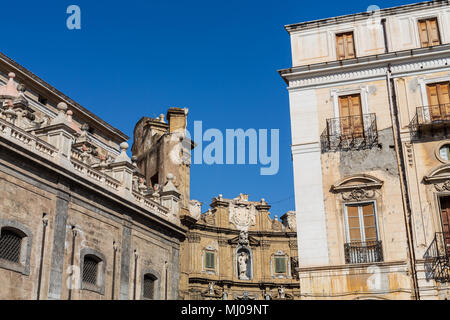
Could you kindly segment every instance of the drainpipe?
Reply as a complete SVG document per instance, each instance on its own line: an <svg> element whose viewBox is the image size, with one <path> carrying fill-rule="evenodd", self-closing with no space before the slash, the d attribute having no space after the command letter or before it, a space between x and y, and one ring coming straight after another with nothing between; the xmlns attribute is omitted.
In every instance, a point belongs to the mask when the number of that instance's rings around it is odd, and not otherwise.
<svg viewBox="0 0 450 320"><path fill-rule="evenodd" d="M41 247L40 261L39 272L38 281L37 296L37 300L40 300L40 296L42 277L43 263L45 246L46 230L46 229L48 225L48 221L47 214L45 214L44 212L42 221L43 223L43 231Z"/></svg>
<svg viewBox="0 0 450 320"><path fill-rule="evenodd" d="M114 300L115 294L115 282L116 264L116 256L118 247L115 241L113 241L113 263L112 280L112 287L111 300Z"/></svg>
<svg viewBox="0 0 450 320"><path fill-rule="evenodd" d="M168 263L169 262L165 261L165 300L169 299L168 298L168 286L167 288L168 284Z"/></svg>
<svg viewBox="0 0 450 320"><path fill-rule="evenodd" d="M381 21L382 28L383 32L384 40L385 49L385 53L388 53L389 51L389 49L387 37L386 22L386 18L383 18Z"/></svg>
<svg viewBox="0 0 450 320"><path fill-rule="evenodd" d="M406 173L403 150L402 147L400 133L400 124L397 116L398 112L398 107L396 103L396 96L394 82L392 78L391 64L390 63L386 74L387 78L387 85L391 118L393 128L394 142L397 155L397 164L399 169L400 179L400 184L402 195L403 210L405 214L404 216L406 229L406 235L408 244L410 269L411 269L413 286L413 295L416 300L420 300L420 294L418 284L415 260L415 256L413 236L412 230L411 209L408 189L407 184Z"/></svg>
<svg viewBox="0 0 450 320"><path fill-rule="evenodd" d="M71 300L72 296L72 278L74 271L74 263L75 247L77 231L76 232L75 226L72 226L72 248L70 270L70 276L69 287L68 300ZM82 271L83 270L79 271L82 272Z"/></svg>
<svg viewBox="0 0 450 320"><path fill-rule="evenodd" d="M137 265L138 257L137 250L134 250L135 263L134 268L134 283L133 296L133 300L136 300L136 292L137 276Z"/></svg>

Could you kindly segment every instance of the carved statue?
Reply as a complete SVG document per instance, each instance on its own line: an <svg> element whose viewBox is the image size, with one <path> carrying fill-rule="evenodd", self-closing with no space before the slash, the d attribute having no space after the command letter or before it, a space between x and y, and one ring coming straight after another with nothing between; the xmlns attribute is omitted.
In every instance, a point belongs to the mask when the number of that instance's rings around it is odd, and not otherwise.
<svg viewBox="0 0 450 320"><path fill-rule="evenodd" d="M248 253L244 252L240 252L238 256L239 272L239 279L242 280L249 280L248 276L247 275L247 268L249 257Z"/></svg>
<svg viewBox="0 0 450 320"><path fill-rule="evenodd" d="M285 299L286 295L285 297L285 290L283 286L279 286L281 287L278 287L279 298L281 299Z"/></svg>

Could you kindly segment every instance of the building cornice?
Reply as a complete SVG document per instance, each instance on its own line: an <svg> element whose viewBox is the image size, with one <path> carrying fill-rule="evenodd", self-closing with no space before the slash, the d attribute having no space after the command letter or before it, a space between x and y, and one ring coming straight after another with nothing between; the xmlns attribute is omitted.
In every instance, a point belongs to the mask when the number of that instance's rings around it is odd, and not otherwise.
<svg viewBox="0 0 450 320"><path fill-rule="evenodd" d="M385 76L390 66L392 75L438 69L445 67L450 67L450 44L428 48L421 48L410 50L358 58L341 61L336 61L306 66L295 67L278 71L289 87L289 89L331 84L341 82L369 79Z"/></svg>
<svg viewBox="0 0 450 320"><path fill-rule="evenodd" d="M345 15L336 17L321 19L286 25L285 26L286 31L290 33L316 28L339 24L343 23L354 22L368 19L368 18L374 14L374 11L370 12L365 12ZM438 0L436 1L429 1L417 3L394 7L381 9L377 11L377 15L381 18L393 15L403 14L423 9L428 9L437 8L450 5L448 0Z"/></svg>
<svg viewBox="0 0 450 320"><path fill-rule="evenodd" d="M21 65L15 61L4 54L0 52L0 62L6 64L11 70L15 72L19 75L23 75L30 81L36 84L40 88L42 88L46 90L56 97L56 100L64 101L74 110L82 114L104 130L106 132L120 142L127 141L131 138L129 137L118 129L112 126L108 123L101 119L79 104L55 88Z"/></svg>

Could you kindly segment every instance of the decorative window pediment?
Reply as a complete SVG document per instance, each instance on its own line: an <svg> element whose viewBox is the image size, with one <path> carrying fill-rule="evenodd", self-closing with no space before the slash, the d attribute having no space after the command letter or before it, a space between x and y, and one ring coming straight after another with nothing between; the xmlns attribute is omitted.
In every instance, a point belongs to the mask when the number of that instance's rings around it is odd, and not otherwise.
<svg viewBox="0 0 450 320"><path fill-rule="evenodd" d="M450 164L446 164L439 166L430 171L423 179L424 183L433 184L434 184L435 189L440 192L445 191L450 191Z"/></svg>
<svg viewBox="0 0 450 320"><path fill-rule="evenodd" d="M373 199L376 195L375 191L381 188L384 182L379 179L369 175L363 174L360 175L355 175L343 178L331 187L331 191L335 193L340 193L344 201L360 201L369 199Z"/></svg>

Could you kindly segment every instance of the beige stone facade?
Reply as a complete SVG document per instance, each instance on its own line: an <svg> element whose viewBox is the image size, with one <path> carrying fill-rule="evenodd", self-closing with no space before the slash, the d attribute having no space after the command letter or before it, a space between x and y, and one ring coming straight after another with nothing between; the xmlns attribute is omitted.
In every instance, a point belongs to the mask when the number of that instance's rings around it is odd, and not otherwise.
<svg viewBox="0 0 450 320"><path fill-rule="evenodd" d="M296 269L298 263L297 254L297 239L295 217L295 212L289 212L281 217L281 221L276 217L272 219L269 212L270 206L264 200L258 201L250 201L247 195L242 194L234 199L225 199L220 195L212 201L210 210L200 215L199 203L192 203L193 208L190 216L182 217L183 222L189 229L186 240L181 246L180 285L179 299L232 300L257 300L270 299L279 300L299 298L299 285Z"/></svg>
<svg viewBox="0 0 450 320"><path fill-rule="evenodd" d="M293 67L279 72L288 85L290 101L295 192L299 235L299 261L301 297L305 299L448 299L450 230L447 210L449 157L448 117L450 69L450 7L448 1L432 1L417 4L285 26L291 37Z"/></svg>
<svg viewBox="0 0 450 320"><path fill-rule="evenodd" d="M136 156L131 159L126 154L128 137L4 55L0 55L0 183L0 299L102 299L178 299L180 246L187 232L179 217L187 210L189 181L188 164L180 164L179 168L170 164L168 156L161 157L157 167L151 170L160 174L155 183L142 163L147 159L145 154L135 151ZM163 118L147 119L159 125L161 134L170 139L174 125L182 132L179 119L186 122L187 110L173 108L168 111L167 122ZM150 138L137 135L135 144L153 142ZM164 143L156 141L154 145L156 149L164 147Z"/></svg>

